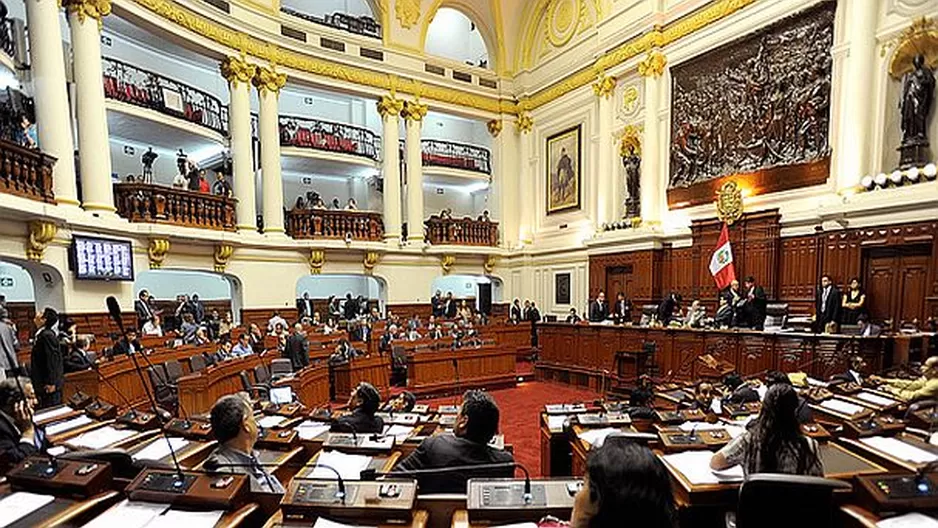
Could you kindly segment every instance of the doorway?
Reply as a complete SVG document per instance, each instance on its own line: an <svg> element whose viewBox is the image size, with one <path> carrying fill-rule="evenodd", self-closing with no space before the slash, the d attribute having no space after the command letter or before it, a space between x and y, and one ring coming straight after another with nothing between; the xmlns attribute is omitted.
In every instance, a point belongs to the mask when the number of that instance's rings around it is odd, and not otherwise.
<svg viewBox="0 0 938 528"><path fill-rule="evenodd" d="M633 282L634 280L632 263L621 266L609 267L606 268L606 277L605 290L607 302L613 302L617 294L621 292L629 299L632 299Z"/></svg>
<svg viewBox="0 0 938 528"><path fill-rule="evenodd" d="M917 319L921 322L925 313L925 299L927 292L928 265L931 252L931 246L926 244L919 245L909 245L866 249L863 254L864 285L866 293L866 304L872 320L879 321L894 319L897 325Z"/></svg>

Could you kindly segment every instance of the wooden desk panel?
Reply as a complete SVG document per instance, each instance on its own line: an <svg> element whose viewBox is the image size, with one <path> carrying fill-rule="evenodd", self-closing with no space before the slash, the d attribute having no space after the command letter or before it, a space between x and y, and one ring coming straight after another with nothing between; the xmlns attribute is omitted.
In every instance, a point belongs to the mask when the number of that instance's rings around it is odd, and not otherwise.
<svg viewBox="0 0 938 528"><path fill-rule="evenodd" d="M348 399L353 389L361 382L368 382L375 386L381 394L385 392L390 388L390 356L372 355L353 359L347 363L333 367L334 371L335 398L341 402Z"/></svg>
<svg viewBox="0 0 938 528"><path fill-rule="evenodd" d="M326 362L306 366L290 378L278 381L275 386L289 385L298 399L302 404L311 409L327 405L330 400L329 368Z"/></svg>
<svg viewBox="0 0 938 528"><path fill-rule="evenodd" d="M453 350L444 350L417 352L408 355L408 389L416 394L443 393L475 387L493 388L499 386L514 385L516 381L516 352L514 348L496 345L477 348L464 348Z"/></svg>
<svg viewBox="0 0 938 528"><path fill-rule="evenodd" d="M217 399L224 395L233 394L244 389L239 375L241 371L252 372L255 366L267 361L263 360L268 356L260 356L256 354L226 361L214 366L208 367L202 371L181 377L178 381L178 389L180 408L185 410L189 415L201 414L209 411Z"/></svg>

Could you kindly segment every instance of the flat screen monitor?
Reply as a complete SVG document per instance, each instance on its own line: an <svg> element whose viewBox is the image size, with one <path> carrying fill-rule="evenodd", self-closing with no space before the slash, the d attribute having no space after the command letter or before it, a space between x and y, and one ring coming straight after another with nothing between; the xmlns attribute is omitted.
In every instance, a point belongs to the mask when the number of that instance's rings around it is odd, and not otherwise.
<svg viewBox="0 0 938 528"><path fill-rule="evenodd" d="M81 236L74 236L72 250L72 264L77 280L134 281L132 242Z"/></svg>

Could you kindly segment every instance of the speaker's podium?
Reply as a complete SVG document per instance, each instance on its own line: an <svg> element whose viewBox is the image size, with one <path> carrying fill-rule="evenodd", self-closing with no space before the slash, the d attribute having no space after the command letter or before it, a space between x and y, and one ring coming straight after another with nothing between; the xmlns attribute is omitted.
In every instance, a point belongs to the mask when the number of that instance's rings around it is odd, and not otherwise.
<svg viewBox="0 0 938 528"><path fill-rule="evenodd" d="M577 479L469 479L467 486L467 511L457 511L454 515L452 524L453 528L467 528L475 526L529 522L535 522L548 515L563 520L568 520L571 514L575 496L583 482Z"/></svg>
<svg viewBox="0 0 938 528"><path fill-rule="evenodd" d="M291 484L281 504L281 510L268 521L267 527L292 526L311 526L320 517L347 524L374 526L394 525L415 528L425 528L428 517L426 511L415 511L417 484L413 479L393 479L378 481L352 481L329 478L296 478Z"/></svg>

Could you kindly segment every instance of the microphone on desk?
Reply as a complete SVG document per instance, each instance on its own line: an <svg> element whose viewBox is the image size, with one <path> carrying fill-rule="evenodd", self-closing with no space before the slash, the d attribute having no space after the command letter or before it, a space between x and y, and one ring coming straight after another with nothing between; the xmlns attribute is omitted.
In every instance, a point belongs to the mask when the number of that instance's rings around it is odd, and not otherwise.
<svg viewBox="0 0 938 528"><path fill-rule="evenodd" d="M390 472L380 472L368 469L361 471L361 480L374 480L378 477L418 476L423 475L435 475L451 473L468 472L494 469L520 469L524 474L524 488L521 498L524 504L531 504L533 501L533 495L530 474L525 466L517 462L504 462L487 464L452 466L437 468L407 470L403 469L397 469Z"/></svg>

